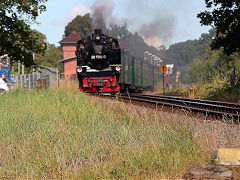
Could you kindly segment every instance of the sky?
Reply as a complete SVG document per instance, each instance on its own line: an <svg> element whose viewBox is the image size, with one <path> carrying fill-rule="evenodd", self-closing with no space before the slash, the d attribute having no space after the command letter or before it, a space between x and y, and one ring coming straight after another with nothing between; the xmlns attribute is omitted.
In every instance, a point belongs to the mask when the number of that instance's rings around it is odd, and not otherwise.
<svg viewBox="0 0 240 180"><path fill-rule="evenodd" d="M182 42L191 39L198 39L202 33L207 33L210 27L201 26L197 17L196 17L198 13L205 10L205 0L127 0L49 0L46 4L47 10L40 15L37 20L40 23L31 25L32 29L36 29L46 35L48 43L59 46L58 42L62 40L64 33L65 26L78 15L83 15L90 12L93 15L96 8L102 9L105 18L106 24L113 23L120 24L127 23L129 30L134 33L137 32L150 44L155 46L164 45L168 47L170 45L178 42Z"/></svg>

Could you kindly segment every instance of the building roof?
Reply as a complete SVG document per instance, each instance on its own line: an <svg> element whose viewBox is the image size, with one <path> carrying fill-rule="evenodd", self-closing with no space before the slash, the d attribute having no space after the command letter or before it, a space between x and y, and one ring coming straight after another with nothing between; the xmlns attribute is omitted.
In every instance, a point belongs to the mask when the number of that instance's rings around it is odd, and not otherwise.
<svg viewBox="0 0 240 180"><path fill-rule="evenodd" d="M58 72L58 68L54 68L45 66L41 66L40 69L41 71L41 69L45 69L52 73L57 73Z"/></svg>
<svg viewBox="0 0 240 180"><path fill-rule="evenodd" d="M74 56L76 57L66 58L68 59L63 59L58 61L59 63L62 62L62 63L68 61L74 60L78 57Z"/></svg>
<svg viewBox="0 0 240 180"><path fill-rule="evenodd" d="M60 44L73 43L77 43L77 41L81 39L81 35L79 34L75 31L72 32L72 33L64 38L59 42Z"/></svg>

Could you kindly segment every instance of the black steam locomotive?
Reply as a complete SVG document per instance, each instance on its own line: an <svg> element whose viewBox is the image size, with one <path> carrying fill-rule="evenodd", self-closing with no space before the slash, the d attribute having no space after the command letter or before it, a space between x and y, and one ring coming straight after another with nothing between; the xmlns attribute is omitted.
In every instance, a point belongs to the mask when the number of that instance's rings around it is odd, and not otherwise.
<svg viewBox="0 0 240 180"><path fill-rule="evenodd" d="M81 92L100 93L108 92L112 93L117 92L120 90L119 82L119 78L121 69L121 51L119 45L118 40L108 36L104 35L100 29L95 29L92 34L92 35L85 39L78 40L76 53L77 59L77 74L79 82L79 88Z"/></svg>

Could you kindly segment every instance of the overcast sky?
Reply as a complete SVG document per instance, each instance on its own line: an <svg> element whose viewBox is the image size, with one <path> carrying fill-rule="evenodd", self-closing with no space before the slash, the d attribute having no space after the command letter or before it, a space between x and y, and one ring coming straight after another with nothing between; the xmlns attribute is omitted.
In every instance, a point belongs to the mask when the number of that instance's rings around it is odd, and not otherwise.
<svg viewBox="0 0 240 180"><path fill-rule="evenodd" d="M147 40L156 40L155 43L163 43L166 47L173 43L185 41L191 39L197 39L203 33L208 31L209 27L200 26L199 20L196 16L199 12L205 10L204 0L147 0L83 0L49 0L46 4L47 11L40 15L38 18L39 25L32 25L32 28L36 29L47 36L47 41L56 45L60 45L58 43L62 38L65 26L77 15L83 15L87 13L92 13L93 7L98 6L106 11L107 22L110 23L112 22L120 24L126 22L130 31L133 32L137 32L143 36Z"/></svg>

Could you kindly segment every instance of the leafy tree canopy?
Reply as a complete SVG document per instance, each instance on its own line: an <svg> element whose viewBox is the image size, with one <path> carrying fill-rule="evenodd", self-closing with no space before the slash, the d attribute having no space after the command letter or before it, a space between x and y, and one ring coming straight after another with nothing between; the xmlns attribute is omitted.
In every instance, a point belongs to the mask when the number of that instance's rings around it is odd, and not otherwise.
<svg viewBox="0 0 240 180"><path fill-rule="evenodd" d="M87 15L81 16L79 15L70 22L65 28L65 36L67 36L71 34L71 32L75 31L77 32L83 37L90 35L92 31L92 21L90 17L90 14L85 14Z"/></svg>
<svg viewBox="0 0 240 180"><path fill-rule="evenodd" d="M57 47L53 44L49 44L47 47L46 51L44 55L38 54L36 56L36 64L39 66L56 67L58 67L60 71L64 70L61 68L63 68L61 64L63 63L58 63L57 61L61 59L62 59L62 52L60 47Z"/></svg>
<svg viewBox="0 0 240 180"><path fill-rule="evenodd" d="M24 62L27 67L33 64L32 57L33 52L39 53L43 53L46 47L45 44L37 31L31 29L29 24L36 21L37 16L47 8L43 4L48 0L36 0L32 1L26 0L9 0L5 1L1 1L0 4L0 54L8 54L12 60Z"/></svg>
<svg viewBox="0 0 240 180"><path fill-rule="evenodd" d="M188 66L193 60L195 58L202 56L205 52L206 50L209 46L212 40L215 35L215 29L210 29L208 33L202 33L199 39L191 40L189 40L185 42L182 42L171 45L167 50L163 52L165 55L164 61L165 59L167 62L168 63L172 63L179 68L181 68L178 70L181 70Z"/></svg>
<svg viewBox="0 0 240 180"><path fill-rule="evenodd" d="M120 40L128 40L131 34L128 30L127 28L127 24L119 25L115 24L111 24L105 31L105 33L112 37L113 37Z"/></svg>
<svg viewBox="0 0 240 180"><path fill-rule="evenodd" d="M214 40L212 41L211 46L212 49L219 49L223 47L224 52L229 55L235 52L239 52L240 50L240 1L238 0L205 0L206 6L208 9L208 11L205 11L198 14L197 17L201 19L200 21L202 25L212 26L216 28L216 36Z"/></svg>
<svg viewBox="0 0 240 180"><path fill-rule="evenodd" d="M240 60L237 53L233 53L232 55L226 55L223 51L223 49L216 50L212 51L209 47L206 52L200 57L198 57L193 60L188 68L187 73L186 80L190 83L209 83L213 81L216 77L220 78L222 80L229 80L232 69L235 67L238 72L240 69ZM236 77L236 82L238 83L240 82L238 77Z"/></svg>

